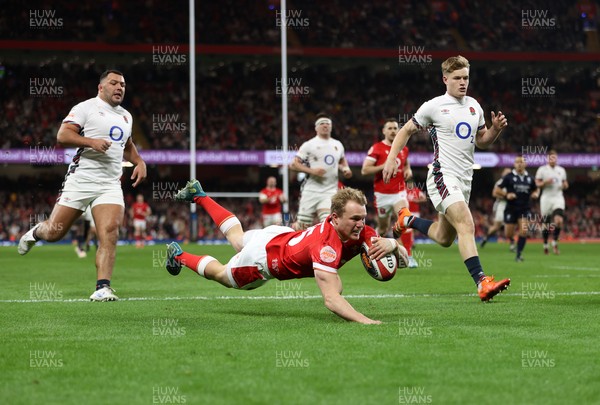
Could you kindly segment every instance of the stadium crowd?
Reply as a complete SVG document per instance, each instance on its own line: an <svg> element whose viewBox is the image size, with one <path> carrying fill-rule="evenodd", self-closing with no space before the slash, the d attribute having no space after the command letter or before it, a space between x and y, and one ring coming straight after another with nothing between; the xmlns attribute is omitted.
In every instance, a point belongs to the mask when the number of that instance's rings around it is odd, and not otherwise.
<svg viewBox="0 0 600 405"><path fill-rule="evenodd" d="M510 126L491 150L498 152L515 152L534 145L542 145L572 152L600 152L600 125L594 112L598 108L600 72L591 67L582 66L577 68L516 65L502 67L475 61L472 68L470 94L492 110L501 109L510 120ZM398 116L403 122L417 110L416 99L423 100L436 96L442 87L437 62L425 68L398 66L397 61L389 61L387 65L367 65L345 68L320 64L304 65L290 76L289 91L295 93L289 100L290 145L299 145L314 135L314 115L320 111L328 111L333 117L333 136L341 139L348 151L364 151L378 138L381 119L388 116ZM203 71L197 79L198 123L197 148L202 149L277 149L280 145L281 113L277 66L253 61L231 63ZM8 95L0 102L7 118L0 122L0 129L3 133L2 148L28 147L32 145L54 146L56 130L74 102L94 95L88 90L94 88L98 77L97 66L66 61L61 63L6 65L4 78L0 80L0 93ZM134 116L134 137L142 149L189 149L188 87L182 69L149 68L148 64L141 63L123 68L129 89L124 105ZM60 97L32 96L31 92L48 85L32 85L30 80L41 77L55 79L52 86L61 88ZM430 139L425 135L411 139L410 148L414 151L430 151ZM538 91L549 93L539 96Z"/></svg>
<svg viewBox="0 0 600 405"><path fill-rule="evenodd" d="M562 50L572 52L585 51L585 31L596 30L596 4L583 1L557 0L545 5L532 1L490 3L482 0L470 1L461 0L405 1L399 3L391 1L355 2L348 0L329 1L326 6L315 0L299 0L288 3L288 22L290 41L295 46L321 47L392 48L415 45L424 46L426 50L451 49L518 51ZM100 41L110 43L184 43L188 41L187 23L188 8L187 3L147 0L142 8L137 2L116 1L102 2L57 0L50 7L42 2L30 2L25 9L17 2L7 2L0 11L0 38L26 40ZM233 0L226 0L218 2L205 2L196 6L197 43L279 46L279 0L266 0L241 4Z"/></svg>

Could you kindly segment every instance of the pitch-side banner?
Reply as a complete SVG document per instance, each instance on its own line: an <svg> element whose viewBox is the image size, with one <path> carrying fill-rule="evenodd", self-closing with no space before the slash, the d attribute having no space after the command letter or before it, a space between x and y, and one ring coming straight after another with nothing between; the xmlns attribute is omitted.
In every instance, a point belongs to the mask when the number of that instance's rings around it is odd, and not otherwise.
<svg viewBox="0 0 600 405"><path fill-rule="evenodd" d="M296 152L292 150L285 152L281 150L257 150L253 151L241 150L197 150L196 160L199 165L276 165L289 164L293 159ZM26 149L3 149L0 155L0 164L26 164L40 166L69 164L76 153L76 149L61 149L54 147L43 147L39 146ZM145 161L149 164L189 165L190 159L189 151L179 150L141 150L140 153ZM562 153L559 156L559 164L565 167L577 167L588 168L600 166L600 154ZM512 167L516 154L503 153L475 152L475 163L483 167ZM432 154L427 152L414 152L409 155L411 165L415 167L423 167L429 165L433 158ZM529 167L537 167L546 164L546 154L524 154ZM367 153L350 151L345 153L350 166L361 166Z"/></svg>

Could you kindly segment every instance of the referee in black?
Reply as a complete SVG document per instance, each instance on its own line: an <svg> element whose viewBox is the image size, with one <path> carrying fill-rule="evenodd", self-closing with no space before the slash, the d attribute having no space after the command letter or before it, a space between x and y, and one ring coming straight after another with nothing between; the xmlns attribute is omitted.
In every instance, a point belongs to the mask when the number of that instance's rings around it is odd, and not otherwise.
<svg viewBox="0 0 600 405"><path fill-rule="evenodd" d="M514 168L511 173L504 176L499 184L494 187L493 196L499 198L505 198L507 203L504 215L505 229L506 237L511 240L514 235L515 227L518 223L519 231L515 261L519 262L523 261L521 254L525 246L531 217L530 202L531 198L535 199L539 198L539 190L536 185L534 178L525 170L526 166L525 158L521 155L516 155L514 163Z"/></svg>

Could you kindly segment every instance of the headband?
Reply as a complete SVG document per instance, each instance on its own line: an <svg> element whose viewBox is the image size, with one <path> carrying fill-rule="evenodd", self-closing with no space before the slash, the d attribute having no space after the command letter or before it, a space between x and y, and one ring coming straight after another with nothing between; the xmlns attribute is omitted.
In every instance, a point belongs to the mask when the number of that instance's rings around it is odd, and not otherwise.
<svg viewBox="0 0 600 405"><path fill-rule="evenodd" d="M323 123L327 123L331 125L332 125L332 120L328 118L318 118L315 123L315 127L316 127Z"/></svg>

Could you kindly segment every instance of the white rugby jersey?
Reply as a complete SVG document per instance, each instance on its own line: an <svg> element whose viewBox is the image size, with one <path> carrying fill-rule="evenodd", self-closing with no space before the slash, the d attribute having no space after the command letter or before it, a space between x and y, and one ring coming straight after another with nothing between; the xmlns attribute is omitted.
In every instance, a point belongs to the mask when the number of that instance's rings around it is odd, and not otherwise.
<svg viewBox="0 0 600 405"><path fill-rule="evenodd" d="M339 162L344 156L344 148L341 142L333 138L323 139L318 135L302 144L296 155L299 158L308 166L312 168L322 168L326 169L326 173L324 177L313 176L309 175L303 185L302 191L315 192L319 193L325 191L337 190L338 186L338 166Z"/></svg>
<svg viewBox="0 0 600 405"><path fill-rule="evenodd" d="M483 110L477 101L471 97L465 96L460 101L447 93L423 103L414 116L413 121L418 127L428 129L433 144L434 152L433 169L434 173L450 173L460 179L472 180L474 158L475 138L477 132L485 127L485 122Z"/></svg>
<svg viewBox="0 0 600 405"><path fill-rule="evenodd" d="M81 135L89 138L106 139L113 143L104 154L87 147L79 147L68 169L67 176L75 175L79 178L100 183L119 182L122 172L123 153L125 145L132 133L132 115L121 106L113 107L98 96L82 102L73 107L63 122L79 125Z"/></svg>
<svg viewBox="0 0 600 405"><path fill-rule="evenodd" d="M564 168L558 165L553 168L548 164L539 167L536 173L535 178L537 180L543 180L552 179L552 183L544 186L541 188L542 192L542 197L547 198L555 197L559 197L563 195L562 186L563 180L567 180L566 172Z"/></svg>

